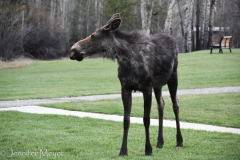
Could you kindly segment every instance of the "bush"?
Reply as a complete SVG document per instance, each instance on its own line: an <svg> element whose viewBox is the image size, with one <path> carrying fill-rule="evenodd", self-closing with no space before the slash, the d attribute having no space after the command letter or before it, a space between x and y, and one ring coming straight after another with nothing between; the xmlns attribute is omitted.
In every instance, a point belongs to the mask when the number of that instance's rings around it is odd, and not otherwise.
<svg viewBox="0 0 240 160"><path fill-rule="evenodd" d="M17 58L22 55L32 58L39 59L54 59L59 58L66 55L66 53L68 46L68 41L67 36L62 29L56 27L48 13L43 8L39 7L32 7L26 16L24 13L27 12L21 8L18 10L15 8L19 8L18 3L7 3L2 5L0 9L3 13L0 16L0 58L3 60L11 60ZM5 5L10 5L10 7L3 6Z"/></svg>
<svg viewBox="0 0 240 160"><path fill-rule="evenodd" d="M24 54L29 57L39 59L53 59L61 57L65 55L66 48L67 48L65 39L64 41L63 38L65 36L63 36L58 32L50 30L50 31L45 28L46 29L39 29L41 30L34 29L30 29L25 35L23 39L23 42Z"/></svg>
<svg viewBox="0 0 240 160"><path fill-rule="evenodd" d="M3 35L1 32L0 47L0 56L2 59L3 60L10 60L15 58L19 56L24 53L22 46L22 41L21 43L22 36L20 31L16 31L10 32L12 31L6 31L6 29Z"/></svg>

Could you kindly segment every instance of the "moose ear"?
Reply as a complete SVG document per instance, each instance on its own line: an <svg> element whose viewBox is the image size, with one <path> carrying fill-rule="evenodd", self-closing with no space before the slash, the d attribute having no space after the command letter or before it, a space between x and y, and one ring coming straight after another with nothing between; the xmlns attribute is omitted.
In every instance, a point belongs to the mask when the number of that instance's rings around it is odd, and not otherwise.
<svg viewBox="0 0 240 160"><path fill-rule="evenodd" d="M108 30L114 32L112 31L116 31L119 27L121 23L121 19L119 18L117 18L113 20L107 24L104 28L104 30Z"/></svg>
<svg viewBox="0 0 240 160"><path fill-rule="evenodd" d="M120 18L120 13L117 13L113 15L110 19L111 21L111 19Z"/></svg>

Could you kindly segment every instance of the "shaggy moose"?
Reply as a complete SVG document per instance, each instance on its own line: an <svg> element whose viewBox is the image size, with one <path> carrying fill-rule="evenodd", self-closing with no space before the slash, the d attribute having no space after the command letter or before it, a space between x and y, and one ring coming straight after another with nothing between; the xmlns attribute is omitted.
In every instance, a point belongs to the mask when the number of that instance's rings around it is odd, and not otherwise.
<svg viewBox="0 0 240 160"><path fill-rule="evenodd" d="M121 22L120 14L114 14L111 18L105 25L86 38L76 43L71 48L69 57L72 60L82 61L86 57L95 54L100 53L105 57L112 59L116 59L118 63L118 75L121 85L121 92L124 109L123 125L124 129L121 149L120 150L119 156L123 156L128 154L127 145L128 132L130 123L130 117L132 101L132 92L137 90L143 92L144 104L144 112L143 119L146 137L145 150L145 155L152 155L152 148L149 135L150 117L150 113L152 101L152 88L154 91L158 107L159 123L159 127L157 144L156 148L162 148L164 143L163 134L163 124L164 102L162 95L162 86L167 84L170 92L174 112L176 120L177 136L176 134L177 143L177 147L183 147L183 140L180 129L179 114L179 107L176 92L177 94L178 78L177 74L178 58L178 49L175 40L169 36L162 34L157 34L149 36L142 32L138 31L134 31L129 33L123 32L118 30Z"/></svg>

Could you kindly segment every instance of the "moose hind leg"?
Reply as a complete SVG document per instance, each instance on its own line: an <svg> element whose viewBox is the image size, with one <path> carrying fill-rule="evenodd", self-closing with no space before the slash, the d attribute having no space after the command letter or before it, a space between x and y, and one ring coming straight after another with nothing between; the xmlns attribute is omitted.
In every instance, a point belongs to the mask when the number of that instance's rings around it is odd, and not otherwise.
<svg viewBox="0 0 240 160"><path fill-rule="evenodd" d="M177 134L176 136L177 140L177 145L175 146L179 147L183 147L183 140L180 128L179 111L179 107L178 102L177 95L178 79L177 72L176 72L172 74L167 84L168 84L168 86L172 102L173 106L173 110L175 115L176 122Z"/></svg>
<svg viewBox="0 0 240 160"><path fill-rule="evenodd" d="M164 144L163 131L163 123L164 107L164 101L162 97L162 87L157 87L155 88L154 89L155 97L157 102L158 108L158 112L159 124L158 135L157 146L155 147L159 148L162 148Z"/></svg>
<svg viewBox="0 0 240 160"><path fill-rule="evenodd" d="M152 91L151 89L147 91L145 91L143 92L144 100L144 115L143 119L145 130L146 137L145 150L145 155L147 156L151 156L152 154L152 147L150 141L149 131L150 121L151 104L152 102Z"/></svg>

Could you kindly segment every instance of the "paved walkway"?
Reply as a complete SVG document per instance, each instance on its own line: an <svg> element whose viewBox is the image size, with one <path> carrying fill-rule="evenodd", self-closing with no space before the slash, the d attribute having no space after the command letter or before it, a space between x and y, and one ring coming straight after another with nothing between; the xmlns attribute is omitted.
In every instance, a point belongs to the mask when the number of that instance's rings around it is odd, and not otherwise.
<svg viewBox="0 0 240 160"><path fill-rule="evenodd" d="M42 114L50 114L65 115L69 116L86 117L94 118L98 119L114 121L121 122L123 121L123 116L113 115L101 114L95 113L91 113L76 111L71 111L60 109L51 108L36 106L25 106L23 107L16 107L4 108L0 108L0 111L18 111L27 113ZM208 131L225 132L237 134L240 134L240 129L224 127L220 127L211 125L200 124L194 123L180 122L181 129L182 128L186 129L203 130ZM168 120L164 120L163 125L167 127L170 127L175 128L176 124L175 121ZM131 117L131 123L143 124L143 122L142 118L135 117ZM158 126L158 120L156 119L151 119L151 126Z"/></svg>
<svg viewBox="0 0 240 160"><path fill-rule="evenodd" d="M46 103L52 103L72 101L82 101L86 100L91 101L103 99L110 99L119 98L122 96L119 94L112 94L110 95L104 95L88 96L76 97L72 97L45 99L20 100L10 101L0 101L0 111L16 111L28 113L43 114L50 114L65 115L81 117L87 117L106 120L117 121L122 122L123 118L122 116L93 113L89 113L76 111L71 111L59 109L49 108L37 106L35 105ZM221 93L240 92L240 85L235 87L210 88L196 89L178 90L178 95L201 94L212 94ZM225 127L221 127L210 125L201 124L193 123L181 122L181 128L188 129L201 130L221 132L225 132L237 134L240 134L240 129L234 128ZM171 127L175 128L175 121L164 120L163 125L167 127ZM135 117L131 117L131 123L136 123L143 124L142 118ZM158 126L158 119L151 119L151 126ZM140 93L133 93L133 97L139 97L143 95ZM169 95L168 91L164 91L162 95Z"/></svg>

